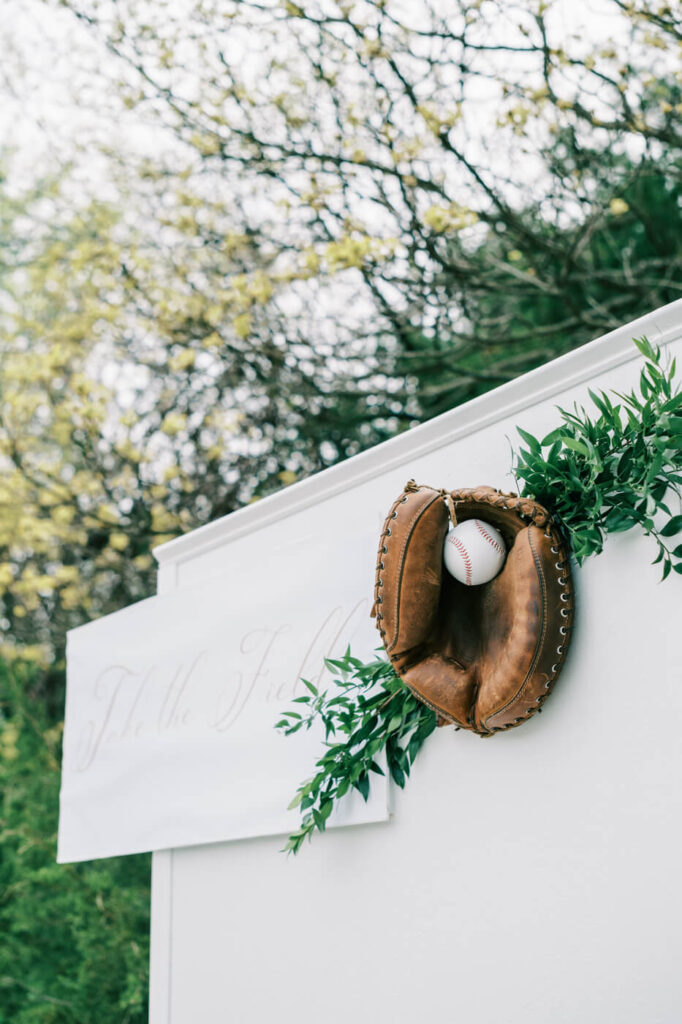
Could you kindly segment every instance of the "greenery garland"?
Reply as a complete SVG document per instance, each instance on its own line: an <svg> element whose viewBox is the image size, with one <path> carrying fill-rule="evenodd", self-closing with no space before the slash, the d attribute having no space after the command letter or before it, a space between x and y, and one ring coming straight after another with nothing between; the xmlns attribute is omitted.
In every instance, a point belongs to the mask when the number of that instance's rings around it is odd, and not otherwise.
<svg viewBox="0 0 682 1024"><path fill-rule="evenodd" d="M643 338L634 341L645 360L637 390L625 394L588 391L599 416L591 417L583 407L560 411L563 423L541 440L517 427L525 446L520 448L512 467L522 495L538 501L551 510L569 542L577 562L602 551L606 534L638 527L656 540L663 580L673 571L682 574L682 543L672 548L667 540L682 533L682 515L672 513L668 502L682 493L682 395L675 385L675 360L663 365L660 351ZM384 753L391 778L402 789L424 740L436 729L436 714L416 699L383 656L365 664L347 651L342 659L325 661L334 678L331 686L323 692L304 679L308 692L294 701L296 707L286 711L276 725L286 736L321 722L325 731L324 752L315 765L316 773L299 787L289 807L300 807L301 826L290 835L284 849L295 854L316 830L323 831L336 803L353 787L368 799L371 773L385 774L377 758Z"/></svg>
<svg viewBox="0 0 682 1024"><path fill-rule="evenodd" d="M654 563L663 562L663 580L672 570L682 574L682 544L670 549L666 540L682 532L682 515L673 515L668 504L672 496L680 498L682 481L682 395L675 385L676 360L662 366L660 350L643 338L633 342L646 360L639 379L639 392L588 393L600 415L592 419L581 406L572 412L559 409L564 422L541 441L520 428L516 428L528 447L520 449L513 469L516 479L524 482L520 492L549 508L567 536L578 564L590 555L601 553L606 534L625 531L637 526L657 541L658 555Z"/></svg>
<svg viewBox="0 0 682 1024"><path fill-rule="evenodd" d="M403 788L413 762L426 739L436 729L436 714L416 699L383 657L366 664L353 657L348 649L341 660L326 660L327 668L335 675L332 688L320 692L310 681L302 680L309 693L294 700L298 709L286 711L276 726L289 735L320 721L325 729L325 751L316 763L316 774L299 787L289 808L300 807L302 816L301 826L288 839L285 851L296 853L315 830L323 831L335 804L353 787L368 799L371 772L383 775L384 771L376 760L383 752L391 778Z"/></svg>

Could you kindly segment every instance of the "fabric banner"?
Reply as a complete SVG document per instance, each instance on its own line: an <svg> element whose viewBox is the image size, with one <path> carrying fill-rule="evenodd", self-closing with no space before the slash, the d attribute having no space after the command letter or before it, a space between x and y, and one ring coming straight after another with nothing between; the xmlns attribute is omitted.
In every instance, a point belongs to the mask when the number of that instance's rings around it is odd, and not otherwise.
<svg viewBox="0 0 682 1024"><path fill-rule="evenodd" d="M328 553L325 573L321 577L319 552L292 545L270 555L267 578L240 564L237 543L231 576L152 598L69 632L67 652L67 696L58 859L65 862L292 831L299 812L286 810L298 785L312 774L323 737L314 729L286 737L272 728L284 708L304 691L300 678L325 686L332 681L323 659L341 655L350 643L354 653L370 654L379 640L369 616L376 533L371 532L342 552ZM328 825L352 824L387 819L387 787L384 779L375 775L369 802L353 792Z"/></svg>

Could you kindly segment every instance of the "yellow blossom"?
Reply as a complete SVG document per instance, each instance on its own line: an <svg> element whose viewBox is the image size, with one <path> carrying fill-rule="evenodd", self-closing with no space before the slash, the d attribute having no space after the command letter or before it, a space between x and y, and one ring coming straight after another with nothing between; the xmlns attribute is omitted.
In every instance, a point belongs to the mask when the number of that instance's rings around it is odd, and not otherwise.
<svg viewBox="0 0 682 1024"><path fill-rule="evenodd" d="M439 136L452 127L461 119L462 115L461 105L458 104L445 110L440 110L432 104L425 103L418 105L417 109L429 129L435 136Z"/></svg>
<svg viewBox="0 0 682 1024"><path fill-rule="evenodd" d="M60 600L62 607L66 610L73 610L79 607L83 601L83 594L81 588L75 585L69 585L60 590Z"/></svg>
<svg viewBox="0 0 682 1024"><path fill-rule="evenodd" d="M258 302L264 304L272 297L273 288L270 280L263 272L255 272L248 283L247 288L248 295L254 302Z"/></svg>
<svg viewBox="0 0 682 1024"><path fill-rule="evenodd" d="M303 263L306 270L314 273L318 271L320 262L319 257L315 250L311 247L303 251Z"/></svg>
<svg viewBox="0 0 682 1024"><path fill-rule="evenodd" d="M379 239L364 235L355 235L343 237L337 241L329 243L326 247L325 254L329 268L332 273L349 268L361 268L369 258L376 259L389 257L395 250L397 242L393 239Z"/></svg>
<svg viewBox="0 0 682 1024"><path fill-rule="evenodd" d="M142 458L142 452L127 439L124 439L116 444L115 448L120 456L132 462L140 462Z"/></svg>
<svg viewBox="0 0 682 1024"><path fill-rule="evenodd" d="M79 580L80 574L78 568L73 565L64 565L57 567L53 573L53 578L57 584L75 583Z"/></svg>
<svg viewBox="0 0 682 1024"><path fill-rule="evenodd" d="M620 198L613 198L609 204L609 209L612 215L617 216L623 215L629 211L629 204L624 200Z"/></svg>
<svg viewBox="0 0 682 1024"><path fill-rule="evenodd" d="M110 547L117 551L123 551L129 546L129 538L125 533L119 532L115 532L109 535L109 543Z"/></svg>
<svg viewBox="0 0 682 1024"><path fill-rule="evenodd" d="M117 510L113 505L103 504L97 509L97 516L101 522L111 525L117 524L119 520L119 515Z"/></svg>
<svg viewBox="0 0 682 1024"><path fill-rule="evenodd" d="M428 208L423 216L424 223L434 231L439 233L456 232L473 225L478 221L478 216L475 211L463 207L456 203L451 203L446 206L434 205Z"/></svg>
<svg viewBox="0 0 682 1024"><path fill-rule="evenodd" d="M191 368L195 362L195 352L190 348L183 348L169 358L169 368L175 372L182 371Z"/></svg>
<svg viewBox="0 0 682 1024"><path fill-rule="evenodd" d="M9 643L0 645L0 655L5 661L10 662L20 661L31 662L43 668L47 668L53 662L53 656L47 644L30 644L20 645Z"/></svg>
<svg viewBox="0 0 682 1024"><path fill-rule="evenodd" d="M222 306L214 305L210 306L204 311L203 316L204 320L212 326L215 327L223 320L224 315Z"/></svg>
<svg viewBox="0 0 682 1024"><path fill-rule="evenodd" d="M243 313L236 317L233 322L233 326L236 333L240 338L246 338L250 334L252 325L251 316L247 313Z"/></svg>
<svg viewBox="0 0 682 1024"><path fill-rule="evenodd" d="M12 761L16 759L18 755L18 749L19 729L13 721L3 722L0 733L0 756L6 761Z"/></svg>
<svg viewBox="0 0 682 1024"><path fill-rule="evenodd" d="M177 521L175 517L165 506L156 501L151 507L152 525L152 529L155 533L166 532L176 529Z"/></svg>
<svg viewBox="0 0 682 1024"><path fill-rule="evenodd" d="M181 413L170 411L164 418L161 425L161 430L169 436L175 436L184 430L187 424L187 416Z"/></svg>
<svg viewBox="0 0 682 1024"><path fill-rule="evenodd" d="M223 341L220 335L214 331L202 339L202 345L206 348L219 348L223 346Z"/></svg>
<svg viewBox="0 0 682 1024"><path fill-rule="evenodd" d="M132 561L133 566L140 570L147 570L153 565L154 561L153 557L149 554L143 554L135 557Z"/></svg>

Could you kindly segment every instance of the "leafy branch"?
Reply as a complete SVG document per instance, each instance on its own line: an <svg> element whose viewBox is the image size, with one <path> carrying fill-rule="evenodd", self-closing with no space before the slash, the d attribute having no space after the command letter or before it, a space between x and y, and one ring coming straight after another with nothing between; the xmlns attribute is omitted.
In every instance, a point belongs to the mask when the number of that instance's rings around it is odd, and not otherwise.
<svg viewBox="0 0 682 1024"><path fill-rule="evenodd" d="M377 759L384 753L389 774L400 788L404 786L412 765L425 740L436 727L436 714L415 698L398 677L389 662L380 657L366 664L352 656L349 648L340 660L326 660L327 667L334 673L333 688L321 691L308 681L302 680L309 693L293 700L299 710L287 710L275 727L288 736L303 728L310 729L313 724L322 723L325 730L324 754L316 761L316 774L299 787L289 808L300 807L302 818L300 827L290 835L283 850L296 854L306 838L310 839L315 830L324 831L335 803L354 788L367 800L370 793L370 773L385 774Z"/></svg>
<svg viewBox="0 0 682 1024"><path fill-rule="evenodd" d="M570 541L579 565L590 555L601 553L607 533L626 531L637 526L657 541L658 554L653 564L662 562L664 580L672 570L682 574L682 543L672 548L666 541L682 532L682 515L671 512L671 498L680 498L682 481L682 395L675 385L675 359L663 365L660 351L645 338L634 341L646 361L640 375L638 389L625 394L588 391L599 415L590 417L582 406L571 412L560 409L564 422L540 441L522 428L516 428L527 447L520 449L513 469L517 480L523 482L521 493L550 509Z"/></svg>

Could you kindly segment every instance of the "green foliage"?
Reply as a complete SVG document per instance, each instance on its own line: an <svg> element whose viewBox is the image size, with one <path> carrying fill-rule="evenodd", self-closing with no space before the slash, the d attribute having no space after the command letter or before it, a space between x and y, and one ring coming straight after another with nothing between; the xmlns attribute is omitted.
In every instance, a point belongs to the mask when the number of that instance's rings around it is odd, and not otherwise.
<svg viewBox="0 0 682 1024"><path fill-rule="evenodd" d="M385 774L377 760L384 752L390 776L402 788L418 753L426 739L436 727L436 714L415 698L383 657L365 664L352 656L349 648L342 659L326 661L327 667L335 673L334 688L320 692L309 682L303 681L309 692L293 701L301 710L287 710L275 727L289 735L320 722L325 731L325 751L316 763L316 774L299 787L289 807L300 807L302 818L300 828L290 836L284 850L296 854L306 838L310 839L315 830L324 831L335 804L353 787L367 800L369 794L371 773Z"/></svg>
<svg viewBox="0 0 682 1024"><path fill-rule="evenodd" d="M406 328L396 360L397 370L414 375L423 418L441 413L606 332L680 297L682 255L680 162L670 152L664 159L633 161L602 147L589 147L566 128L544 155L550 173L563 189L553 195L553 218L545 216L550 201L543 191L516 212L513 224L499 216L476 248L466 247L466 240L456 236L442 239L454 269L467 265L466 275L445 277L444 286L451 302L463 303L467 318L455 334L444 322L434 338ZM582 180L597 182L597 189L588 202L580 193ZM573 204L576 194L580 196L580 210L570 219L560 212ZM609 205L616 196L624 213L611 213Z"/></svg>
<svg viewBox="0 0 682 1024"><path fill-rule="evenodd" d="M669 499L682 493L682 395L675 385L675 360L663 366L660 351L643 338L634 342L646 361L640 375L638 390L622 393L588 392L599 416L590 415L581 407L571 412L560 409L563 423L541 440L518 428L526 447L519 450L514 469L517 479L524 482L522 493L537 500L550 509L569 536L578 563L590 555L601 553L607 533L625 531L637 526L656 539L659 551L655 563L662 562L664 580L672 570L682 574L682 543L671 548L666 541L682 532L682 515L672 513Z"/></svg>
<svg viewBox="0 0 682 1024"><path fill-rule="evenodd" d="M142 1024L147 1018L149 899L149 856L138 856L71 865L55 864L61 725L49 723L42 701L30 696L37 681L35 670L25 664L0 664L0 968L0 1024Z"/></svg>

